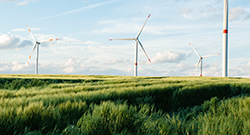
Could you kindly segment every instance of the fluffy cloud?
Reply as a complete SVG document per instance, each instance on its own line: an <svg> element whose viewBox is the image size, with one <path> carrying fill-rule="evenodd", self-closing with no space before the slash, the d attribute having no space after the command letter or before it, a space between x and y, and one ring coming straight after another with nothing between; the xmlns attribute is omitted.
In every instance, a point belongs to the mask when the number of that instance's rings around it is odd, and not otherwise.
<svg viewBox="0 0 250 135"><path fill-rule="evenodd" d="M20 41L20 39L14 36L6 34L2 34L1 36L0 34L0 49L12 48L17 45Z"/></svg>
<svg viewBox="0 0 250 135"><path fill-rule="evenodd" d="M16 72L25 73L31 69L27 67L29 66L24 63L18 62L19 61L10 62L4 61L0 61L0 71L2 71L6 73L11 73Z"/></svg>
<svg viewBox="0 0 250 135"><path fill-rule="evenodd" d="M183 60L185 60L185 59L187 55L184 53L175 52L171 51L166 51L162 53L161 52L157 53L153 58L152 56L152 63L178 63Z"/></svg>
<svg viewBox="0 0 250 135"><path fill-rule="evenodd" d="M14 71L20 71L25 69L25 64L15 61L16 62L12 62L12 66L11 70Z"/></svg>
<svg viewBox="0 0 250 135"><path fill-rule="evenodd" d="M10 49L14 48L14 49L19 48L26 47L24 46L29 46L33 44L31 41L27 40L21 41L20 38L16 37L12 35L5 34L1 34L3 35L0 35L0 49Z"/></svg>

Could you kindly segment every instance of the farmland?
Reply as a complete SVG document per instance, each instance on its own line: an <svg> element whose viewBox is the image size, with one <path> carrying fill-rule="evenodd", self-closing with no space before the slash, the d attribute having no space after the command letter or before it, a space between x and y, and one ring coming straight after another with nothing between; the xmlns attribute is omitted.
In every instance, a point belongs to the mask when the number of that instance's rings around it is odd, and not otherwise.
<svg viewBox="0 0 250 135"><path fill-rule="evenodd" d="M250 133L250 79L240 78L198 77L138 77L116 76L74 75L0 75L0 134L94 134L246 134Z"/></svg>

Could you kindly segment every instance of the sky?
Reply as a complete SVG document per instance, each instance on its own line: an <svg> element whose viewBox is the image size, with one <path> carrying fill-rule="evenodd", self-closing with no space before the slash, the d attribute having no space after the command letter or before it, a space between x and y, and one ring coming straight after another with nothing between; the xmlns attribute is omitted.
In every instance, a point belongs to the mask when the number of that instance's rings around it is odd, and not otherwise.
<svg viewBox="0 0 250 135"><path fill-rule="evenodd" d="M113 0L108 1L94 0L79 0L75 1L69 0L0 0L0 74L35 74L35 66L36 52L34 52L28 64L26 64L27 61L35 42L33 40L26 26L28 24L37 41L59 38L57 41L42 43L39 49L39 74L69 74L92 75L112 75L133 76L134 72L135 41L109 41L110 38L135 38L150 13L151 15L139 38L152 62L150 63L140 47L139 51L138 76L192 76L199 58L190 46L189 42L202 56L206 55L222 53L223 10L224 0ZM250 77L250 4L249 0L229 0L229 71L228 75L231 77ZM222 76L222 56L214 56L203 59L203 76ZM195 76L199 76L199 69L195 72Z"/></svg>

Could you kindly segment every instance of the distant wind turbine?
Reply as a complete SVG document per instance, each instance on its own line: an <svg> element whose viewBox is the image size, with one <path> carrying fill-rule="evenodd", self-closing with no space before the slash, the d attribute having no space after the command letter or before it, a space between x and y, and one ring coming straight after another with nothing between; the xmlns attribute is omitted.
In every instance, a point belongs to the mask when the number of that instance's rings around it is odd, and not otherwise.
<svg viewBox="0 0 250 135"><path fill-rule="evenodd" d="M56 40L59 40L57 39L50 39L41 41L37 41L31 31L29 27L28 28L28 24L27 27L32 37L35 42L35 45L34 45L28 60L26 64L28 64L30 59L31 59L31 57L35 49L37 49L36 62L35 70L35 74L38 74L38 63L39 49L39 45L44 42L48 42Z"/></svg>
<svg viewBox="0 0 250 135"><path fill-rule="evenodd" d="M135 49L135 61L134 72L134 76L137 76L137 72L138 60L138 44L139 44L145 54L149 61L150 63L151 61L142 45L142 44L139 40L139 36L140 36L145 25L151 15L152 14L149 14L145 22L139 32L135 38L131 38L117 39L109 39L110 41L117 40L135 40L136 44Z"/></svg>
<svg viewBox="0 0 250 135"><path fill-rule="evenodd" d="M191 44L190 42L189 44L193 49L197 55L198 55L199 59L198 61L195 69L193 75L193 77L195 73L197 69L197 68L199 65L200 63L200 76L202 76L202 64L203 58L214 56L220 55L220 52L219 54L215 54L211 55L201 56L194 48Z"/></svg>

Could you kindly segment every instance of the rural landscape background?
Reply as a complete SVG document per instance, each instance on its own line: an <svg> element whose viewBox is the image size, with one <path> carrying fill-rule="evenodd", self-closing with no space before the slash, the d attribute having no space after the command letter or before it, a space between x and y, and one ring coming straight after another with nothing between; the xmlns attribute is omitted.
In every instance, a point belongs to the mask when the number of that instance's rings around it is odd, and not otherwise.
<svg viewBox="0 0 250 135"><path fill-rule="evenodd" d="M87 0L72 1L68 0L0 0L0 15L1 19L0 24L0 73L17 74L33 74L35 65L35 52L32 57L29 65L25 65L34 43L25 25L29 25L32 31L38 40L44 40L50 38L59 38L59 41L48 44L41 44L40 48L39 69L39 73L44 74L70 74L121 75L132 76L133 72L135 43L129 41L109 42L108 38L118 38L135 37L149 13L151 15L140 38L143 45L152 61L152 64L148 63L146 58L141 50L139 50L139 76L187 76L192 75L198 58L191 48L188 44L190 42L201 55L222 53L222 29L223 7L223 0L172 0L168 1L162 0L155 1L149 0L115 0L111 1ZM249 77L250 61L249 47L250 45L249 33L250 29L250 4L248 0L229 0L229 76L234 76ZM203 71L203 75L208 76L221 76L221 56L204 59Z"/></svg>
<svg viewBox="0 0 250 135"><path fill-rule="evenodd" d="M222 53L222 32L223 0L161 0L157 1L147 0L113 0L109 1L87 0L72 1L68 0L0 0L0 129L0 134L47 135L71 135L84 134L88 135L143 134L165 135L170 134L186 135L207 134L215 135L236 134L250 134L250 85L249 81L250 67L250 40L249 36L250 26L250 5L249 0L229 0L229 77L221 77L221 56L204 59L203 70L203 75L208 77L190 77L194 70L198 58L189 45L189 41L201 55ZM139 52L139 77L132 77L134 64L134 42L108 42L109 38L134 38L141 27L146 18L150 13L152 14L139 38L153 63L149 63L141 50ZM34 43L25 25L29 25L38 41L59 38L56 42L40 44L39 65L39 75L33 75L35 71L35 52L29 64L25 65ZM200 75L197 70L196 75Z"/></svg>

